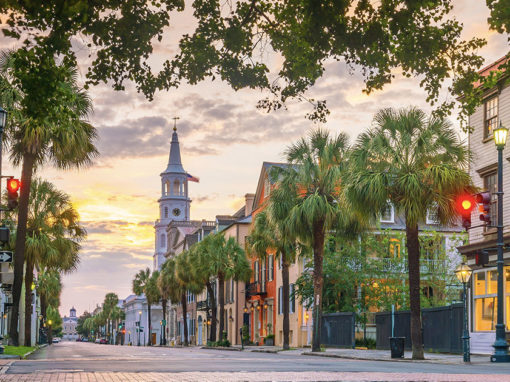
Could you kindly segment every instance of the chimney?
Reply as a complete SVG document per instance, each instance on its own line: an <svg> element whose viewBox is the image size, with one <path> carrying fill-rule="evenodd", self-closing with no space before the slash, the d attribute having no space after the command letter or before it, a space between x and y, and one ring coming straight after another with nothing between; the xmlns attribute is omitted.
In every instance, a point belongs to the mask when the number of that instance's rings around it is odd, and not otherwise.
<svg viewBox="0 0 510 382"><path fill-rule="evenodd" d="M249 193L245 194L245 216L247 216L251 215L253 209L253 205L255 196L256 195L252 193Z"/></svg>

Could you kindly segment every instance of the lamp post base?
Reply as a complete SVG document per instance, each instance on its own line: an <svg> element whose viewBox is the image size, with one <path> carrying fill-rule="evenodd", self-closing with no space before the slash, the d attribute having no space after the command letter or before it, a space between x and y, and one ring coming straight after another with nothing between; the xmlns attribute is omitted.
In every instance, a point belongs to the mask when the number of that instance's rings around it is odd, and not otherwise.
<svg viewBox="0 0 510 382"><path fill-rule="evenodd" d="M491 355L490 360L491 362L498 363L506 363L510 362L510 354L504 354L500 355Z"/></svg>

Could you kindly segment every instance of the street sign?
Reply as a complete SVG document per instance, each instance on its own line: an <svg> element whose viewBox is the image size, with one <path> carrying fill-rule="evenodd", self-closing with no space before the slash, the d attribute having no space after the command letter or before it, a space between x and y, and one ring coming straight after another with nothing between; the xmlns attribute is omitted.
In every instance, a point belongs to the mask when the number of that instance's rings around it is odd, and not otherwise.
<svg viewBox="0 0 510 382"><path fill-rule="evenodd" d="M0 262L12 262L13 256L13 252L11 251L0 251Z"/></svg>
<svg viewBox="0 0 510 382"><path fill-rule="evenodd" d="M162 321L162 326L166 326L166 321L164 318Z"/></svg>

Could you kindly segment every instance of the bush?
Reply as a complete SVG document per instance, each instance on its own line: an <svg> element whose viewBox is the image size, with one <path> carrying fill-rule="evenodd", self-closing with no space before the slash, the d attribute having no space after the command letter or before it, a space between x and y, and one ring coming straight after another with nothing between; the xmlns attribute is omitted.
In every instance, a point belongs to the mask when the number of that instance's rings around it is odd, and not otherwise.
<svg viewBox="0 0 510 382"><path fill-rule="evenodd" d="M358 347L365 347L369 349L375 349L376 347L376 341L375 339L367 338L361 339L356 339L355 346Z"/></svg>
<svg viewBox="0 0 510 382"><path fill-rule="evenodd" d="M227 338L227 332L225 331L224 330L222 334L222 338L221 340L217 342L217 346L226 347L230 347L231 344Z"/></svg>

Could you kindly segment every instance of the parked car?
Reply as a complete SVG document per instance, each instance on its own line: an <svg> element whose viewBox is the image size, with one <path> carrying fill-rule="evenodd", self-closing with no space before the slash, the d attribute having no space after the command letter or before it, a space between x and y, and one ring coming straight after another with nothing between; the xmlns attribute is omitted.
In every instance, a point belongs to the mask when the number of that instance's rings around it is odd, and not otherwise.
<svg viewBox="0 0 510 382"><path fill-rule="evenodd" d="M59 343L60 341L61 340L57 337L56 337L52 339L52 343Z"/></svg>
<svg viewBox="0 0 510 382"><path fill-rule="evenodd" d="M100 341L100 344L107 344L108 343L106 339L104 338L103 337Z"/></svg>
<svg viewBox="0 0 510 382"><path fill-rule="evenodd" d="M76 340L76 342L81 342L82 340L82 339L78 337Z"/></svg>
<svg viewBox="0 0 510 382"><path fill-rule="evenodd" d="M82 337L81 342L88 342L88 338L83 338Z"/></svg>
<svg viewBox="0 0 510 382"><path fill-rule="evenodd" d="M99 344L101 340L102 339L97 338L94 340L96 341L94 342Z"/></svg>

